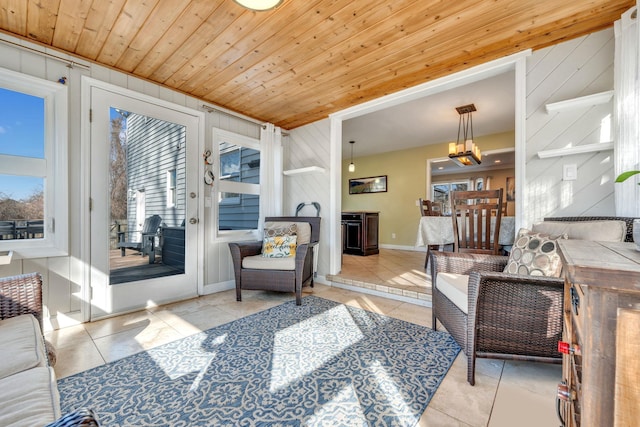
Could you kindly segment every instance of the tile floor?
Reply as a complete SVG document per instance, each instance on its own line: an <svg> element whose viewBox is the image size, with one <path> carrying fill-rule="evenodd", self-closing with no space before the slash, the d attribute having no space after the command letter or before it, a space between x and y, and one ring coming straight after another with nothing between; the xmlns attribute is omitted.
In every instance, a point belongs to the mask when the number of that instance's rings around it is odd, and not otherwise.
<svg viewBox="0 0 640 427"><path fill-rule="evenodd" d="M425 271L424 264L426 252L385 249L380 249L380 254L366 256L342 255L342 271L336 275L327 275L327 279L337 285L345 285L355 288L362 288L418 300L423 303L431 301L431 286L430 275Z"/></svg>
<svg viewBox="0 0 640 427"><path fill-rule="evenodd" d="M47 333L47 338L57 347L58 361L55 368L57 376L61 378L239 318L263 310L292 299L293 295L258 291L244 291L243 302L236 302L234 290L215 294ZM480 360L477 366L476 386L471 387L466 381L466 358L461 352L438 389L418 425L431 427L444 426L525 426L540 427L560 425L555 416L555 389L561 375L560 367L556 365ZM307 293L426 326L431 326L430 308L414 304L318 284L313 290L306 288Z"/></svg>

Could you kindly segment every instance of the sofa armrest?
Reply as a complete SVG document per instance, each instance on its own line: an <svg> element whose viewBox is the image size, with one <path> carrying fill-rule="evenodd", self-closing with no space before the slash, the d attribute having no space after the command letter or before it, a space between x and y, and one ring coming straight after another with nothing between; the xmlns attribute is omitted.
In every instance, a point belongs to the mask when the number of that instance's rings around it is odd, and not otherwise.
<svg viewBox="0 0 640 427"><path fill-rule="evenodd" d="M93 411L87 408L82 408L64 415L60 418L52 423L46 425L45 427L99 427L99 423Z"/></svg>

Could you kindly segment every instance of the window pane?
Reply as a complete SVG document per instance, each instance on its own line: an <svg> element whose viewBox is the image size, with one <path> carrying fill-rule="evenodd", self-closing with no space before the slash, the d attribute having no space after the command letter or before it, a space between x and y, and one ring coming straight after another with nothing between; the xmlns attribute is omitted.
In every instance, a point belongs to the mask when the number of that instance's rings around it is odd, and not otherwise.
<svg viewBox="0 0 640 427"><path fill-rule="evenodd" d="M0 88L0 154L39 158L44 158L44 99L38 97Z"/></svg>
<svg viewBox="0 0 640 427"><path fill-rule="evenodd" d="M31 239L44 237L44 196L43 192L44 184L44 178L0 175L0 198L0 239L4 240L11 239Z"/></svg>
<svg viewBox="0 0 640 427"><path fill-rule="evenodd" d="M225 142L221 142L219 147L220 149L220 180L224 180L258 184L260 172L260 152L256 150L239 146Z"/></svg>
<svg viewBox="0 0 640 427"><path fill-rule="evenodd" d="M257 229L258 225L259 203L259 195L228 193L221 193L221 198L219 206L219 230L248 230Z"/></svg>

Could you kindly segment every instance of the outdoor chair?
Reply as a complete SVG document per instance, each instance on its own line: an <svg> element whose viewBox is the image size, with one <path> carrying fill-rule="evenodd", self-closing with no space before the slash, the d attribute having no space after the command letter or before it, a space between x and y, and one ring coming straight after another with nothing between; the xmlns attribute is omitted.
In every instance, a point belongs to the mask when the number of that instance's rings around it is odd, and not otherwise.
<svg viewBox="0 0 640 427"><path fill-rule="evenodd" d="M18 237L16 229L16 225L15 221L0 221L0 240L9 239L17 239Z"/></svg>
<svg viewBox="0 0 640 427"><path fill-rule="evenodd" d="M266 217L265 222L264 239L257 241L245 241L229 243L234 269L237 301L242 301L242 290L266 290L282 292L295 292L296 305L301 305L301 293L304 286L314 286L314 251L319 241L321 217Z"/></svg>
<svg viewBox="0 0 640 427"><path fill-rule="evenodd" d="M451 191L451 197L452 219L454 235L454 252L466 252L492 254L496 255L500 253L499 236L502 211L503 190L501 188L496 190L466 191Z"/></svg>
<svg viewBox="0 0 640 427"><path fill-rule="evenodd" d="M143 255L149 255L149 263L152 264L155 260L155 238L158 234L162 219L159 215L153 215L145 219L145 220L142 230L136 231L118 232L118 246L121 250L121 256L124 257L126 249L132 249L137 251ZM140 240L135 240L131 237L140 235ZM126 235L129 239L125 238Z"/></svg>

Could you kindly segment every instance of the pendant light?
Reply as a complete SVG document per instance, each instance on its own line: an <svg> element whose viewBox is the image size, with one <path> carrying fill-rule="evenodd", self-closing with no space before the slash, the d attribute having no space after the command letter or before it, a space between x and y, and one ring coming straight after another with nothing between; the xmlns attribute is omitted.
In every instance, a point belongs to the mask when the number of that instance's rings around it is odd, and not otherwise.
<svg viewBox="0 0 640 427"><path fill-rule="evenodd" d="M351 161L348 167L348 171L350 172L354 172L355 170L355 166L353 162L353 146L355 143L355 141L349 141L349 142L351 145Z"/></svg>
<svg viewBox="0 0 640 427"><path fill-rule="evenodd" d="M449 144L449 158L455 162L460 166L464 166L477 165L481 164L481 153L479 148L473 140L473 128L472 113L476 111L475 104L470 104L465 106L455 107L459 115L459 122L457 142Z"/></svg>
<svg viewBox="0 0 640 427"><path fill-rule="evenodd" d="M277 7L281 4L283 0L233 0L238 4L248 9L255 11L265 11L273 9Z"/></svg>

